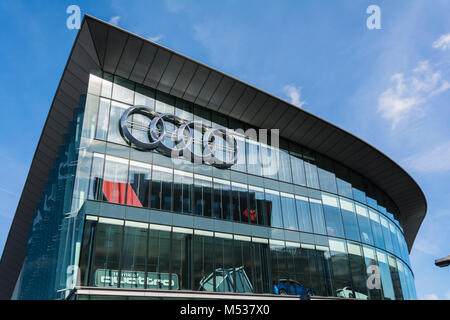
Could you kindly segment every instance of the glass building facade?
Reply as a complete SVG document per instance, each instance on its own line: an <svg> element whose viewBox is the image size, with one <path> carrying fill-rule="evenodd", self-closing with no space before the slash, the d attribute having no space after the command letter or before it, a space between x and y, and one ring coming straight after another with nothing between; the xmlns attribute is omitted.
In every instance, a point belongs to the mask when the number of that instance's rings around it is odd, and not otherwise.
<svg viewBox="0 0 450 320"><path fill-rule="evenodd" d="M185 297L201 298L220 297L272 298L325 297L371 300L408 300L417 298L409 252L426 209L426 201L418 185L395 163L362 141L320 119L235 79L87 15L71 54L46 122L0 263L0 298L27 299L65 299Z"/></svg>
<svg viewBox="0 0 450 320"><path fill-rule="evenodd" d="M396 218L398 209L388 195L355 171L297 144L280 138L278 148L244 135L237 136L237 162L229 168L221 169L206 163L197 163L181 158L169 158L157 150L144 152L129 146L121 133L119 122L124 111L135 105L144 105L160 113L172 114L189 121L197 121L211 128L241 129L258 134L258 129L180 99L107 73L90 76L88 92L77 113L65 145L61 147L62 159L56 161L54 179L50 179L41 204L41 210L48 210L50 199L64 208L64 212L76 213L75 217L53 222L54 226L39 223L39 210L32 227L46 226L32 231L18 298L51 298L64 297L53 289L67 282L67 268L74 263L74 271L70 274L79 286L157 290L177 290L263 294L312 295L364 299L415 299L416 295L407 247L402 228ZM69 231L70 239L57 239L59 253L43 246L41 237L52 237L61 225ZM150 120L138 114L133 116L133 133L143 139ZM31 271L26 269L48 268L41 258L60 261L68 251L73 254L53 272ZM65 169L70 177L63 185L57 184ZM267 162L276 163L276 170L267 166ZM41 274L53 274L53 279L43 278ZM76 164L71 166L71 157Z"/></svg>

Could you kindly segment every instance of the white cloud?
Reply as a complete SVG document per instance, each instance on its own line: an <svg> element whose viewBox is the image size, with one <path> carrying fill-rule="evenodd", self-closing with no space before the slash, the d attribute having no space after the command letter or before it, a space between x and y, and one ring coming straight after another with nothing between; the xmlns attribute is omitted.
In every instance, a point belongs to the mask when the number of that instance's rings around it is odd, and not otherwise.
<svg viewBox="0 0 450 320"><path fill-rule="evenodd" d="M285 85L282 89L283 92L288 98L291 103L301 108L306 102L301 100L301 87L295 87L295 86L291 84L289 85Z"/></svg>
<svg viewBox="0 0 450 320"><path fill-rule="evenodd" d="M432 44L433 48L438 49L440 49L444 51L450 49L450 33L448 34L441 35L439 39L438 39Z"/></svg>
<svg viewBox="0 0 450 320"><path fill-rule="evenodd" d="M442 75L440 71L434 71L430 65L429 61L425 60L420 62L416 68L412 70L412 75L406 76L402 73L393 74L390 81L394 82L394 86L386 90L379 96L377 110L386 119L392 122L392 129L396 128L398 124L406 118L412 115L420 115L424 113L426 102L432 97L449 89L450 85L448 81L442 79Z"/></svg>
<svg viewBox="0 0 450 320"><path fill-rule="evenodd" d="M119 16L114 16L110 18L109 23L113 25L118 26L120 18L122 17Z"/></svg>
<svg viewBox="0 0 450 320"><path fill-rule="evenodd" d="M156 42L160 41L163 37L163 35L158 35L154 37L148 37L149 40L155 42Z"/></svg>
<svg viewBox="0 0 450 320"><path fill-rule="evenodd" d="M436 294L432 293L430 294L425 294L424 296L424 300L439 300L438 296Z"/></svg>
<svg viewBox="0 0 450 320"><path fill-rule="evenodd" d="M414 171L421 172L441 172L450 171L450 141L434 147L417 154L411 156L402 160L402 164L407 168Z"/></svg>

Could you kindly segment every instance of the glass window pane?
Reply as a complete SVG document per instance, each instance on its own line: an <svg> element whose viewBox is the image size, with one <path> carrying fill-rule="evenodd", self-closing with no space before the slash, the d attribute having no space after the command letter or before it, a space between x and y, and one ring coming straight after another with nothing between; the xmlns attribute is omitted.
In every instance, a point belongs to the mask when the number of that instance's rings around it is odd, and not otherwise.
<svg viewBox="0 0 450 320"><path fill-rule="evenodd" d="M284 241L271 241L270 244L271 273L272 279L272 283L273 289L275 294L289 294L289 276L287 266L286 255Z"/></svg>
<svg viewBox="0 0 450 320"><path fill-rule="evenodd" d="M385 241L386 249L387 251L392 252L394 251L393 246L389 228L388 220L381 215L380 216L381 228L383 233L383 237Z"/></svg>
<svg viewBox="0 0 450 320"><path fill-rule="evenodd" d="M346 246L344 241L335 239L329 239L329 244L331 256L331 262L333 271L334 279L334 286L336 291L334 295L340 297L349 298L353 298L355 297L352 286L352 282L347 251Z"/></svg>
<svg viewBox="0 0 450 320"><path fill-rule="evenodd" d="M359 244L347 242L348 254L353 285L354 291L354 298L358 299L367 300L368 298L367 278L366 267L363 255L362 248Z"/></svg>
<svg viewBox="0 0 450 320"><path fill-rule="evenodd" d="M319 182L318 178L317 169L316 165L313 164L307 161L304 162L305 169L307 186L311 188L319 189Z"/></svg>
<svg viewBox="0 0 450 320"><path fill-rule="evenodd" d="M279 180L292 183L292 176L290 162L290 157L287 151L281 150L279 152Z"/></svg>
<svg viewBox="0 0 450 320"><path fill-rule="evenodd" d="M382 294L381 279L375 251L372 247L363 246L363 251L366 268L369 297L370 300L381 300L383 296Z"/></svg>
<svg viewBox="0 0 450 320"><path fill-rule="evenodd" d="M194 281L194 290L203 291L214 291L214 277L213 279L214 271L214 239L211 232L211 235L194 235L194 247L193 251L194 259L193 267L194 269L193 273Z"/></svg>
<svg viewBox="0 0 450 320"><path fill-rule="evenodd" d="M308 198L300 196L296 196L296 204L297 214L299 229L301 231L309 232L313 232L312 227L311 215L310 210Z"/></svg>
<svg viewBox="0 0 450 320"><path fill-rule="evenodd" d="M267 214L267 209L265 203L264 191L262 188L258 188L250 186L249 189L249 209L250 207L249 213L250 219L249 219L251 223L256 223L260 225L268 225Z"/></svg>
<svg viewBox="0 0 450 320"><path fill-rule="evenodd" d="M172 282L178 281L179 285L178 287L172 287L171 290L179 290L177 289L186 290L191 290L193 284L191 264L192 248L192 234L181 233L173 232L172 235L171 262L171 276Z"/></svg>
<svg viewBox="0 0 450 320"><path fill-rule="evenodd" d="M343 220L345 231L346 238L351 240L360 241L360 238L358 225L353 201L350 201L340 197L340 204Z"/></svg>
<svg viewBox="0 0 450 320"><path fill-rule="evenodd" d="M111 102L111 107L109 119L108 132L108 141L124 145L126 144L125 140L122 137L119 129L119 125L120 119L125 111L130 106L114 101Z"/></svg>
<svg viewBox="0 0 450 320"><path fill-rule="evenodd" d="M368 211L366 207L358 204L357 203L355 204L360 233L362 242L373 245L374 244L373 239L372 231L371 229Z"/></svg>
<svg viewBox="0 0 450 320"><path fill-rule="evenodd" d="M144 228L125 226L123 250L121 262L121 277L120 287L125 288L145 288L145 275L146 267L147 245L147 237L148 229Z"/></svg>
<svg viewBox="0 0 450 320"><path fill-rule="evenodd" d="M214 183L213 208L213 216L219 219L231 220L232 215L231 208L231 187L229 182L215 178Z"/></svg>
<svg viewBox="0 0 450 320"><path fill-rule="evenodd" d="M232 183L232 202L233 220L238 222L242 221L243 222L249 222L248 196L247 186L242 184Z"/></svg>
<svg viewBox="0 0 450 320"><path fill-rule="evenodd" d="M150 229L149 232L148 255L147 266L147 289L162 289L167 290L170 288L174 289L178 287L178 280L174 277L170 278L169 270L170 260L170 251L171 232L169 231Z"/></svg>
<svg viewBox="0 0 450 320"><path fill-rule="evenodd" d="M99 140L106 140L107 136L109 120L110 108L110 101L109 99L101 98L100 101L98 114L97 121L97 126L96 131L95 138Z"/></svg>
<svg viewBox="0 0 450 320"><path fill-rule="evenodd" d="M286 229L299 230L297 220L295 201L294 195L285 193L281 193L281 203L283 215L284 224L284 228Z"/></svg>
<svg viewBox="0 0 450 320"><path fill-rule="evenodd" d="M382 252L377 250L377 258L380 270L381 279L384 297L386 299L391 300L395 300L394 290L393 288L392 281L389 268L386 254Z"/></svg>
<svg viewBox="0 0 450 320"><path fill-rule="evenodd" d="M174 170L174 183L173 187L174 191L174 196L173 194L174 202L173 211L187 214L192 213L193 193L193 177L192 173L182 172L184 171Z"/></svg>
<svg viewBox="0 0 450 320"><path fill-rule="evenodd" d="M105 167L102 190L103 194L103 200L108 202L122 204L127 204L132 205L134 200L135 200L132 196L132 192L131 188L132 187L128 188L128 160L120 158L110 156L106 156Z"/></svg>
<svg viewBox="0 0 450 320"><path fill-rule="evenodd" d="M327 229L327 235L333 236L344 237L344 231L342 221L341 213L339 208L338 201L337 197L329 194L322 193L322 200L324 213Z"/></svg>
<svg viewBox="0 0 450 320"><path fill-rule="evenodd" d="M268 244L252 242L252 246L253 250L254 268L254 293L272 293L271 276L270 278L269 251Z"/></svg>
<svg viewBox="0 0 450 320"><path fill-rule="evenodd" d="M383 235L381 227L379 214L369 209L369 215L373 233L375 246L379 247L380 248L385 249L385 245L383 237Z"/></svg>
<svg viewBox="0 0 450 320"><path fill-rule="evenodd" d="M116 76L115 75L114 80L112 95L112 99L120 101L131 105L134 101L134 83L125 79Z"/></svg>
<svg viewBox="0 0 450 320"><path fill-rule="evenodd" d="M280 197L279 192L267 189L266 188L265 192L267 215L270 222L270 226L273 227L283 228L283 222L281 206L280 201Z"/></svg>
<svg viewBox="0 0 450 320"><path fill-rule="evenodd" d="M320 200L313 199L309 199L312 219L314 233L323 234L327 234L326 232L325 221L324 217L322 204Z"/></svg>
<svg viewBox="0 0 450 320"><path fill-rule="evenodd" d="M306 186L306 181L304 163L302 159L300 159L300 155L296 155L294 153L290 155L290 159L292 168L292 175L293 183L304 186Z"/></svg>
<svg viewBox="0 0 450 320"><path fill-rule="evenodd" d="M94 275L93 280L94 286L105 287L119 287L119 272L120 252L122 245L122 236L123 226L113 224L99 223L97 228L95 244L93 270Z"/></svg>
<svg viewBox="0 0 450 320"><path fill-rule="evenodd" d="M131 204L132 205L140 207L150 207L150 188L151 166L147 164L134 161L130 162L129 180L129 184L131 188L129 192Z"/></svg>
<svg viewBox="0 0 450 320"><path fill-rule="evenodd" d="M254 280L253 271L253 262L251 242L249 237L249 241L234 241L234 266L235 264L234 273L235 292L244 293L254 293L253 278Z"/></svg>

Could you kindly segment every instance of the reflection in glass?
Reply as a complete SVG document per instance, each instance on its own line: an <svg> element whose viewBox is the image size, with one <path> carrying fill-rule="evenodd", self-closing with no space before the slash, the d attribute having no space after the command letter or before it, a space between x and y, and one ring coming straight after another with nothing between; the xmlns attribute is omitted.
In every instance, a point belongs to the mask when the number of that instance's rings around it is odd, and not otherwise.
<svg viewBox="0 0 450 320"><path fill-rule="evenodd" d="M267 211L264 194L264 189L252 186L249 186L249 209L250 223L256 223L260 225L268 225L267 215Z"/></svg>
<svg viewBox="0 0 450 320"><path fill-rule="evenodd" d="M332 236L344 237L344 231L342 221L341 213L339 208L338 201L337 197L329 194L322 193L322 200L324 213L327 229L327 235Z"/></svg>
<svg viewBox="0 0 450 320"><path fill-rule="evenodd" d="M380 271L382 286L383 290L384 298L389 300L393 300L395 299L394 290L391 277L386 254L382 252L377 250L377 258Z"/></svg>
<svg viewBox="0 0 450 320"><path fill-rule="evenodd" d="M197 175L196 174L194 184L194 214L202 216L211 217L212 203L212 178L203 176Z"/></svg>
<svg viewBox="0 0 450 320"><path fill-rule="evenodd" d="M356 203L355 205L359 227L362 242L372 245L373 245L373 237L371 228L370 223L369 216L367 208Z"/></svg>
<svg viewBox="0 0 450 320"><path fill-rule="evenodd" d="M151 169L151 165L130 160L129 180L129 184L132 190L137 197L137 198L134 204L139 207L150 207L150 185ZM132 192L129 193L132 194Z"/></svg>
<svg viewBox="0 0 450 320"><path fill-rule="evenodd" d="M270 226L273 227L283 228L283 222L281 206L280 201L280 196L278 191L275 191L267 189L265 191L267 214L267 215L270 222Z"/></svg>
<svg viewBox="0 0 450 320"><path fill-rule="evenodd" d="M329 244L331 256L331 262L333 271L334 279L335 291L334 295L337 296L347 298L354 298L355 296L353 291L352 284L351 275L349 267L349 263L346 246L344 241L330 238L329 240Z"/></svg>
<svg viewBox="0 0 450 320"><path fill-rule="evenodd" d="M300 231L309 232L313 232L312 227L311 216L308 198L296 195L295 197L296 201L297 215L299 228Z"/></svg>
<svg viewBox="0 0 450 320"><path fill-rule="evenodd" d="M322 206L322 202L319 200L314 199L310 198L309 200L310 204L311 214L313 226L314 233L321 234L327 234L326 231L324 216Z"/></svg>
<svg viewBox="0 0 450 320"><path fill-rule="evenodd" d="M345 231L346 238L351 240L360 241L360 238L358 225L353 201L350 201L340 197L340 203L342 215Z"/></svg>

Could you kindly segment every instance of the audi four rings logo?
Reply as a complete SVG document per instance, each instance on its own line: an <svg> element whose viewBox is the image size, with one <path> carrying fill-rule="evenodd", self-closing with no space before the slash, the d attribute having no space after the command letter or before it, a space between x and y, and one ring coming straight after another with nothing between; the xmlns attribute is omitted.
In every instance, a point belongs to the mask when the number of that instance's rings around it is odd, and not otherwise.
<svg viewBox="0 0 450 320"><path fill-rule="evenodd" d="M237 162L237 142L234 136L222 128L210 128L197 121L186 121L174 115L166 113L161 114L146 106L139 105L135 105L124 112L120 120L120 132L125 141L132 147L143 151L154 150L156 149L167 156L175 158L183 157L195 163L206 163L222 169L228 168ZM150 125L145 125L141 122L136 121L134 114L142 115L150 120ZM133 136L132 132L143 132L148 137L143 141Z"/></svg>

